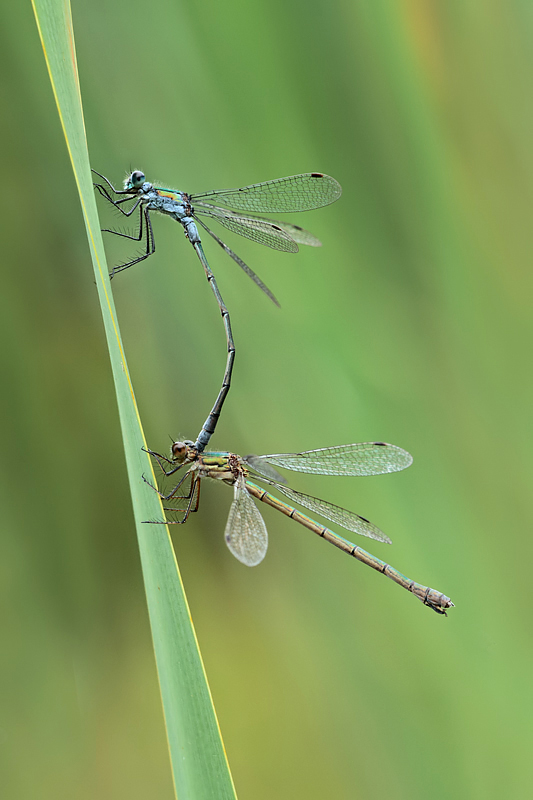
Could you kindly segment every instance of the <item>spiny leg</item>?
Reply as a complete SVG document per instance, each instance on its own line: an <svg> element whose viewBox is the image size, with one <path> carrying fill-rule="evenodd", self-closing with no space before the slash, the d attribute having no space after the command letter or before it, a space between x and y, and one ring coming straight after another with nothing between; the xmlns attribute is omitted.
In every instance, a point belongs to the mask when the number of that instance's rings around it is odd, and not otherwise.
<svg viewBox="0 0 533 800"><path fill-rule="evenodd" d="M114 267L110 275L111 279L117 273L122 271L146 259L155 252L155 242L150 218L148 209L141 207L140 212L140 228L138 237L134 237L115 231L104 229L108 232L130 239L141 241L143 234L143 217L146 225L146 252L142 255L124 264Z"/></svg>
<svg viewBox="0 0 533 800"><path fill-rule="evenodd" d="M183 462L177 465L172 461L166 457L154 451L152 451L143 447L142 450L147 453L154 458L157 462L162 471L167 477L172 475L179 470L184 466ZM173 467L171 470L167 471L165 469L162 462L165 462Z"/></svg>
<svg viewBox="0 0 533 800"><path fill-rule="evenodd" d="M93 169L90 170L101 178L102 178L115 194L120 195L131 194L131 191L127 190L120 190L116 189L110 181L105 176ZM94 184L97 185L99 184Z"/></svg>
<svg viewBox="0 0 533 800"><path fill-rule="evenodd" d="M93 187L98 190L101 196L109 202L115 205L116 201L112 198L107 189L102 185L97 183L93 183Z"/></svg>
<svg viewBox="0 0 533 800"><path fill-rule="evenodd" d="M197 482L197 486L196 503L194 509L192 509L193 513L198 511L200 498L201 481L199 478Z"/></svg>
<svg viewBox="0 0 533 800"><path fill-rule="evenodd" d="M127 217L129 217L139 206L141 202L141 198L138 198L132 207L126 211L121 208L121 204L134 200L134 197L127 197L117 200L111 197L105 188L99 184L93 184L96 189L98 190L102 197L112 204L120 213Z"/></svg>
<svg viewBox="0 0 533 800"><path fill-rule="evenodd" d="M227 361L221 389L213 407L200 432L195 443L195 447L198 452L203 452L215 430L225 400L230 388L233 367L235 356L235 347L232 334L230 316L219 291L215 278L207 261L200 242L192 242L192 243L203 266L208 281L216 298L224 322L227 344Z"/></svg>
<svg viewBox="0 0 533 800"><path fill-rule="evenodd" d="M173 489L166 495L162 493L145 478L144 475L142 477L143 481L158 494L160 498L166 501L173 499L178 500L188 499L192 496L195 482L193 478L189 491L186 495L177 495L176 493L190 474L190 469L181 479ZM175 511L178 509L171 509Z"/></svg>
<svg viewBox="0 0 533 800"><path fill-rule="evenodd" d="M191 485L191 490L189 502L181 520L167 520L165 524L184 524L187 520L191 512L195 512L198 511L201 479L195 476ZM170 508L163 507L164 511L176 512L178 510ZM194 502L194 508L192 507Z"/></svg>
<svg viewBox="0 0 533 800"><path fill-rule="evenodd" d="M108 190L102 184L93 183L93 187L98 190L99 194L108 202L116 208L123 214L128 215L120 206L124 203L135 199L132 197L125 197L118 200L112 197ZM137 205L135 203L135 208Z"/></svg>
<svg viewBox="0 0 533 800"><path fill-rule="evenodd" d="M102 232L108 232L121 237L136 241L142 241L143 235L143 224L144 210L142 206L140 208L139 231L137 235L130 235L123 232L111 229L102 229ZM141 201L139 199L132 209L128 212L123 211L120 207L117 209L126 216L130 216L132 212L138 208ZM114 202L113 205L117 205Z"/></svg>
<svg viewBox="0 0 533 800"><path fill-rule="evenodd" d="M113 268L110 274L110 279L118 272L122 271L146 259L155 252L155 242L151 222L147 208L143 208L141 198L138 198L131 208L126 211L120 207L121 204L135 199L129 190L120 191L115 188L107 178L94 170L91 170L96 174L103 179L115 194L120 195L128 195L119 200L113 199L104 185L94 183L94 186L105 199L109 202L122 214L127 217L131 216L138 207L140 209L139 232L137 236L133 236L117 231L109 229L101 229L105 232L108 232L121 237L136 241L142 241L143 235L143 218L146 225L146 251L143 255L123 264Z"/></svg>

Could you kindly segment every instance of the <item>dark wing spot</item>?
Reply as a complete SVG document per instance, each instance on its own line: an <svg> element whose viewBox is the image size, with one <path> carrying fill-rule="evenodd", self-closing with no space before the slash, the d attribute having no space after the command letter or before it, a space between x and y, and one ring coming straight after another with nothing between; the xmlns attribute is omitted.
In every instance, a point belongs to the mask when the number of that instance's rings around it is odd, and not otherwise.
<svg viewBox="0 0 533 800"><path fill-rule="evenodd" d="M276 230L279 231L283 230L278 226L274 225L273 225L271 227Z"/></svg>
<svg viewBox="0 0 533 800"><path fill-rule="evenodd" d="M317 178L321 178L325 176L324 175L323 173L311 173L311 177Z"/></svg>
<svg viewBox="0 0 533 800"><path fill-rule="evenodd" d="M386 443L382 442L374 442L373 444L377 446L387 446Z"/></svg>
<svg viewBox="0 0 533 800"><path fill-rule="evenodd" d="M361 520L369 524L372 524L369 520L359 515L358 515Z"/></svg>

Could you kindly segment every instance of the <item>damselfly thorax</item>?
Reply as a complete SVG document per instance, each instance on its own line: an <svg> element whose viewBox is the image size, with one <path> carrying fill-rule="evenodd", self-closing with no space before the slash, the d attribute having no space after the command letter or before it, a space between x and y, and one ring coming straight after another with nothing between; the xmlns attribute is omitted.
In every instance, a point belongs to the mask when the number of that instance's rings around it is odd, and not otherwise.
<svg viewBox="0 0 533 800"><path fill-rule="evenodd" d="M196 469L199 478L207 478L214 480L221 481L229 485L234 485L240 477L245 479L248 475L248 472L241 457L235 454L229 453L207 453L198 455L197 461L192 468Z"/></svg>
<svg viewBox="0 0 533 800"><path fill-rule="evenodd" d="M229 485L234 485L239 478L247 478L248 470L244 461L239 455L226 452L199 452L191 440L173 442L170 461L159 454L152 453L153 456L168 464L172 463L176 465L172 470L166 471L162 462L160 465L167 476L173 474L179 470L187 468L186 475L194 475L198 479L208 478L212 480L221 481Z"/></svg>

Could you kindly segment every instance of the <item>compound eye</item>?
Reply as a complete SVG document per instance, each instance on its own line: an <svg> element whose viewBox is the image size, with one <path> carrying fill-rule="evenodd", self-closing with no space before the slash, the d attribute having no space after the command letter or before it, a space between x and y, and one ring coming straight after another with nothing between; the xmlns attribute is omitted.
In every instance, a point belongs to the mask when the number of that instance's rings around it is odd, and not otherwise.
<svg viewBox="0 0 533 800"><path fill-rule="evenodd" d="M145 175L141 171L137 170L131 174L130 179L130 183L132 187L136 188L142 185L145 181Z"/></svg>
<svg viewBox="0 0 533 800"><path fill-rule="evenodd" d="M178 442L174 442L171 448L172 455L175 460L184 460L186 456L187 452L187 447L185 443L180 441L176 441Z"/></svg>

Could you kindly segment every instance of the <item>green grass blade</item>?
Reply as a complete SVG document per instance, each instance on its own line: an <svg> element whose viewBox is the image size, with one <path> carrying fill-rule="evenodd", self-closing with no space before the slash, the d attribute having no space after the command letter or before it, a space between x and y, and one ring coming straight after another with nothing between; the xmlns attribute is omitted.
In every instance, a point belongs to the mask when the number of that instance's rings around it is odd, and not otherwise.
<svg viewBox="0 0 533 800"><path fill-rule="evenodd" d="M114 378L149 612L176 792L181 800L230 800L236 797L206 677L167 526L141 524L146 519L164 519L159 497L142 481L141 474L153 475L150 460L142 450L145 442L126 362L111 293L92 184L77 71L71 12L68 0L33 0L33 6L48 68L78 188L89 241Z"/></svg>

